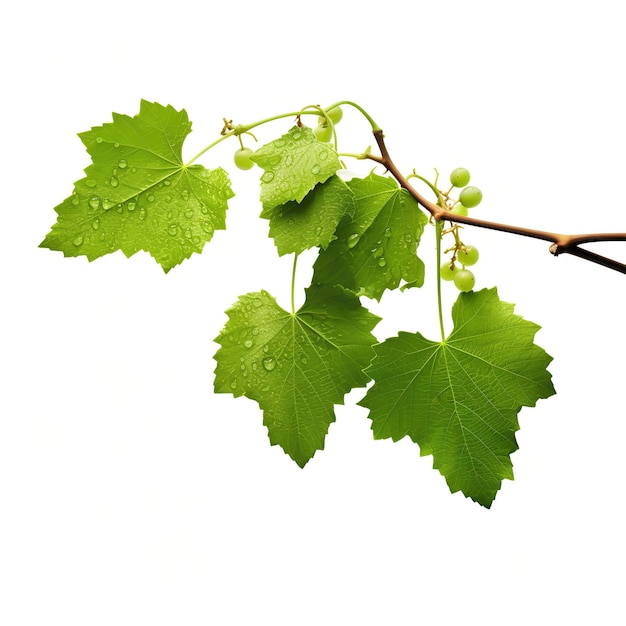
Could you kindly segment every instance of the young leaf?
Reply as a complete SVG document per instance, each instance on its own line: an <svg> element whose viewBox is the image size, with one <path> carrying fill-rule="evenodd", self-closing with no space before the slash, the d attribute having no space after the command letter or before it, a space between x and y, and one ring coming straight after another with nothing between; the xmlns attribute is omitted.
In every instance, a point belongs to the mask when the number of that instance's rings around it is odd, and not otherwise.
<svg viewBox="0 0 626 626"><path fill-rule="evenodd" d="M271 445L280 445L301 468L322 448L329 426L335 419L333 406L342 403L344 395L354 387L365 386L369 378L363 371L373 356L372 344L377 341L371 333L379 318L366 310L354 296L336 287L319 287L308 288L305 303L294 316L280 308L273 297L264 291L242 295L228 313L229 320L216 340L222 347L216 352L215 391L219 393L231 393L236 397L243 395L257 402L264 413L264 423L268 428Z"/></svg>
<svg viewBox="0 0 626 626"><path fill-rule="evenodd" d="M199 165L185 166L182 161L182 145L191 128L186 111L176 111L173 107L142 101L139 115L132 117L113 113L113 121L79 135L93 161L85 170L86 177L76 182L73 194L57 207L58 220L40 246L62 251L65 256L86 255L90 261L119 249L128 257L140 250L148 251L166 272L195 252L200 253L216 229L224 229L227 200L233 196L228 176L223 169L208 170Z"/></svg>
<svg viewBox="0 0 626 626"><path fill-rule="evenodd" d="M336 239L319 255L314 267L314 282L322 284L339 284L361 295L380 300L385 289L396 289L402 280L406 281L405 287L422 286L424 279L424 264L415 254L427 220L415 200L392 179L372 173L364 179L353 179L347 183L355 195L355 210L352 216L346 216L339 225L335 235Z"/></svg>
<svg viewBox="0 0 626 626"><path fill-rule="evenodd" d="M375 439L392 438L395 442L407 435L420 446L421 455L433 454L433 466L445 476L451 492L459 491L486 507L490 507L503 479L514 479L510 454L517 449L515 433L519 428L517 414L523 406L534 406L539 398L546 398L555 393L547 367L552 358L532 341L539 327L513 313L513 305L500 301L495 289L460 294L452 310L454 330L444 342L429 341L421 335L403 332L375 347L376 356L367 372L376 381L360 404L369 408Z"/></svg>
<svg viewBox="0 0 626 626"><path fill-rule="evenodd" d="M291 201L301 202L304 198L317 184L325 181L341 167L337 154L329 144L318 141L309 127L294 126L287 134L263 146L251 155L251 159L265 171L261 178L261 199L264 209L272 209Z"/></svg>
<svg viewBox="0 0 626 626"><path fill-rule="evenodd" d="M354 195L345 182L334 174L326 181L315 186L313 190L307 194L301 203L291 201L283 205L269 209L263 209L261 217L270 220L270 235L273 239L280 255L292 253L299 254L305 250L316 246L327 247L333 238L339 221L347 213L352 213L354 209Z"/></svg>

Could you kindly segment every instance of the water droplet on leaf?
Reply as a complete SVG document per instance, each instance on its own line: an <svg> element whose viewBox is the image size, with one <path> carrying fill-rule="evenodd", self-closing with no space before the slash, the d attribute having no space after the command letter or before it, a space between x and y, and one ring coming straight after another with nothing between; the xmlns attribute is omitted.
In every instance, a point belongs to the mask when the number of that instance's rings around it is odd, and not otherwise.
<svg viewBox="0 0 626 626"><path fill-rule="evenodd" d="M127 162L125 159L121 159L118 163L118 167L121 169L123 169L127 167Z"/></svg>
<svg viewBox="0 0 626 626"><path fill-rule="evenodd" d="M110 180L110 183L111 187L118 187L119 183L119 180L114 176L112 176Z"/></svg>
<svg viewBox="0 0 626 626"><path fill-rule="evenodd" d="M83 241L84 241L83 236L78 236L73 240L73 244L78 247L78 246L82 245Z"/></svg>
<svg viewBox="0 0 626 626"><path fill-rule="evenodd" d="M275 369L276 365L276 360L272 357L265 357L262 362L263 366L266 371L271 371Z"/></svg>
<svg viewBox="0 0 626 626"><path fill-rule="evenodd" d="M356 246L360 238L360 234L358 233L354 233L349 236L348 235L347 241L346 243L348 248L352 248Z"/></svg>

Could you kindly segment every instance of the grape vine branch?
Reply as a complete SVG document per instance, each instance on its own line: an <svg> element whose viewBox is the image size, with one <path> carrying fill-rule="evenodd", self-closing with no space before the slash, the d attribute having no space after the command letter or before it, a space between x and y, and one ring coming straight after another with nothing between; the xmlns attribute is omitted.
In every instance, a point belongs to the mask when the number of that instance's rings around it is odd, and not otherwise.
<svg viewBox="0 0 626 626"><path fill-rule="evenodd" d="M384 141L384 135L381 129L372 131L382 156L367 154L366 158L382 165L389 171L402 187L408 191L422 207L426 209L436 221L443 220L529 237L552 242L549 250L555 256L566 253L576 256L622 273L626 273L626 265L620 262L579 247L583 243L618 241L626 241L626 233L602 233L569 235L492 222L473 217L456 215L426 198L414 188L395 165L389 154Z"/></svg>
<svg viewBox="0 0 626 626"><path fill-rule="evenodd" d="M181 148L192 127L185 110L143 101L136 117L113 113L113 121L79 134L92 160L70 196L56 207L57 221L39 246L92 260L119 250L129 257L141 250L149 252L166 273L205 246L217 230L226 230L226 209L234 194L228 174L222 167L208 169L195 161L223 142L235 138L234 164L241 170L261 169L260 202L279 256L293 254L290 312L282 308L266 290L243 294L226 312L228 319L216 340L214 391L257 401L272 445L278 445L302 468L323 448L330 424L335 421L334 409L353 388L368 387L358 404L367 409L374 439L409 437L444 477L452 493L458 491L485 507L490 507L504 479L513 480L512 454L517 448L518 412L555 393L548 366L552 359L533 339L540 327L514 313L514 305L500 300L496 287L476 290L473 266L479 259L479 249L463 240L459 223L550 241L552 254L571 254L626 274L626 265L582 248L583 243L626 240L626 233L566 235L491 222L467 216L482 200L482 190L470 184L469 170L457 167L450 175L450 189L439 189L439 172L433 183L415 172L404 177L389 155L381 128L361 106L345 100L326 107L311 105L241 126L226 119L219 137L185 163ZM380 342L372 332L380 320L361 303L364 298L380 301L386 290L418 288L424 284L426 265L417 252L428 223L435 225L437 301L441 337L434 342L418 332L403 331ZM380 152L339 152L336 126L343 119L343 104L354 108L368 120ZM304 304L295 310L297 257L309 248L318 250ZM295 116L295 125L254 151L243 140L258 140L251 130ZM450 280L460 292L452 308L453 331L446 335L442 307L442 284ZM385 169L384 176L373 171L363 177L349 173L340 159L371 160ZM427 183L438 201L429 201L410 184L411 177ZM442 246L443 238L452 235L452 245ZM302 119L318 121L312 129Z"/></svg>

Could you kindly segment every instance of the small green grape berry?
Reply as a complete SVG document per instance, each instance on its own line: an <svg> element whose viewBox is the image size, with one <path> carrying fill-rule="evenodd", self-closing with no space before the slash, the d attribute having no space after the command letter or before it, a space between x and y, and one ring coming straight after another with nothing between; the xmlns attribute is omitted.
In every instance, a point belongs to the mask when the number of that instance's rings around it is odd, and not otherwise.
<svg viewBox="0 0 626 626"><path fill-rule="evenodd" d="M332 138L333 134L332 127L325 124L325 119L323 123L318 125L313 128L313 132L318 141L323 142L330 142Z"/></svg>
<svg viewBox="0 0 626 626"><path fill-rule="evenodd" d="M249 148L244 147L237 150L234 155L234 160L235 164L239 169L244 170L248 170L252 168L254 164L250 157L254 152Z"/></svg>
<svg viewBox="0 0 626 626"><path fill-rule="evenodd" d="M440 272L441 279L447 281L452 281L459 270L458 266L452 264L451 260L447 260L441 265Z"/></svg>
<svg viewBox="0 0 626 626"><path fill-rule="evenodd" d="M341 120L343 116L343 110L338 106L330 109L326 112L330 118L333 124L338 124Z"/></svg>
<svg viewBox="0 0 626 626"><path fill-rule="evenodd" d="M450 176L450 180L451 184L455 187L465 187L469 183L470 179L470 174L468 170L464 168L456 168L451 172Z"/></svg>
<svg viewBox="0 0 626 626"><path fill-rule="evenodd" d="M468 210L466 206L459 202L457 202L453 207L451 210L451 213L462 216L468 216Z"/></svg>
<svg viewBox="0 0 626 626"><path fill-rule="evenodd" d="M457 255L457 260L465 266L472 266L478 261L479 257L479 252L476 246L468 245L463 249L458 250Z"/></svg>
<svg viewBox="0 0 626 626"><path fill-rule="evenodd" d="M482 197L482 193L480 189L473 186L469 186L462 190L459 196L459 200L462 204L468 208L472 208L476 206L481 203Z"/></svg>
<svg viewBox="0 0 626 626"><path fill-rule="evenodd" d="M455 273L454 278L454 284L460 291L465 292L472 290L475 284L475 277L473 273L469 270L464 269L460 269Z"/></svg>

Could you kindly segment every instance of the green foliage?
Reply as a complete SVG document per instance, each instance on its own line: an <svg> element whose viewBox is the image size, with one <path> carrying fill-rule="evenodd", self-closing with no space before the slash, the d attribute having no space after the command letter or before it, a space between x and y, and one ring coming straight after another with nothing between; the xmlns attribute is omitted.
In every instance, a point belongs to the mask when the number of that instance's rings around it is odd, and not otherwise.
<svg viewBox="0 0 626 626"><path fill-rule="evenodd" d="M297 313L292 315L280 308L273 297L265 291L243 295L228 312L229 320L216 340L222 347L216 352L215 391L222 393L230 393L257 401L263 412L271 443L279 445L302 468L323 445L329 426L335 419L333 405L343 403L343 396L354 387L365 386L369 379L363 370L372 359L375 338L371 333L379 318L362 307L357 298L337 287L315 286L308 289L306 302Z"/></svg>
<svg viewBox="0 0 626 626"><path fill-rule="evenodd" d="M86 176L75 183L73 194L57 207L58 220L40 246L61 251L67 256L86 255L90 261L120 249L129 257L141 249L149 252L166 272L196 252L201 252L205 243L209 241L216 229L224 229L227 200L233 196L228 176L223 169L208 170L199 165L185 166L182 161L182 145L191 128L186 112L142 100L140 113L133 118L113 113L113 121L79 135L93 161L85 170Z"/></svg>
<svg viewBox="0 0 626 626"><path fill-rule="evenodd" d="M539 327L513 313L513 305L500 301L495 289L460 294L452 310L454 330L444 342L433 342L418 334L402 333L375 346L376 356L367 372L376 381L360 404L369 409L375 439L390 438L396 441L407 435L420 446L422 455L433 454L435 466L445 477L452 492L462 490L465 495L485 506L490 507L503 479L514 479L509 455L517 449L515 433L519 428L516 416L523 406L534 406L538 398L546 398L555 393L546 367L552 359L532 341Z"/></svg>
<svg viewBox="0 0 626 626"><path fill-rule="evenodd" d="M264 209L272 209L291 201L301 202L316 185L325 181L341 167L336 152L328 145L317 140L310 128L295 126L285 135L263 146L251 156L252 160L265 170L261 178L261 200Z"/></svg>
<svg viewBox="0 0 626 626"><path fill-rule="evenodd" d="M379 344L372 332L379 319L361 304L362 297L380 300L387 290L422 286L426 268L417 251L429 221L422 207L429 206L394 167L382 145L382 130L359 105L345 101L323 109L316 105L247 125L235 126L226 119L220 136L186 164L182 159L182 146L192 127L185 111L144 101L136 117L113 114L113 121L79 134L92 160L70 196L55 208L59 218L40 246L91 260L119 249L129 257L141 249L150 253L166 272L205 246L216 229L224 229L228 199L233 197L228 175L221 167L210 170L194 162L228 139L238 141L237 150L228 152L228 161L241 169L254 171L254 163L263 170L260 182L261 218L266 219L279 255L293 254L292 304L294 300L297 255L312 248L318 251L304 305L297 311L285 312L265 290L241 296L228 312L228 321L217 339L214 391L249 398L259 403L272 445L279 445L301 468L322 448L330 425L335 419L334 408L351 389L375 382L360 403L369 409L374 437L398 440L408 435L446 478L449 486L489 508L504 478L513 479L510 455L516 448L517 413L554 393L547 367L552 358L532 342L538 327L514 314L512 305L500 301L494 288L473 293L474 275L463 266L477 263L479 251L461 241L461 230L453 215L464 215L481 201L482 192L469 186L469 171L459 167L451 174L452 189L444 191L414 172L408 178L417 177L429 185L447 221L434 213L436 254L432 259L439 286L437 304L443 339L437 343L406 331ZM338 151L336 126L349 106L369 121L383 155ZM296 115L295 124L285 133L252 152L241 139L254 128ZM444 339L441 280L453 281L463 291L453 309L454 331ZM384 168L361 177L345 174L342 158L369 159ZM307 115L319 120L314 131L302 122ZM442 254L441 242L445 236L454 239ZM466 207L450 195L458 192Z"/></svg>
<svg viewBox="0 0 626 626"><path fill-rule="evenodd" d="M348 185L354 196L355 209L353 214L346 216L337 229L336 238L327 249L321 252L314 266L314 281L323 284L339 284L362 295L380 300L384 291L398 287L402 279L406 282L406 287L421 286L424 280L424 263L417 257L416 252L427 218L419 209L416 201L392 179L371 173L366 179L352 179Z"/></svg>
<svg viewBox="0 0 626 626"><path fill-rule="evenodd" d="M347 184L334 174L326 182L316 185L301 202L291 201L276 207L263 209L261 217L270 220L270 236L274 239L279 255L294 253L298 254L313 247L320 246L326 249L334 238L338 223L345 214L352 215L354 211L354 196Z"/></svg>

